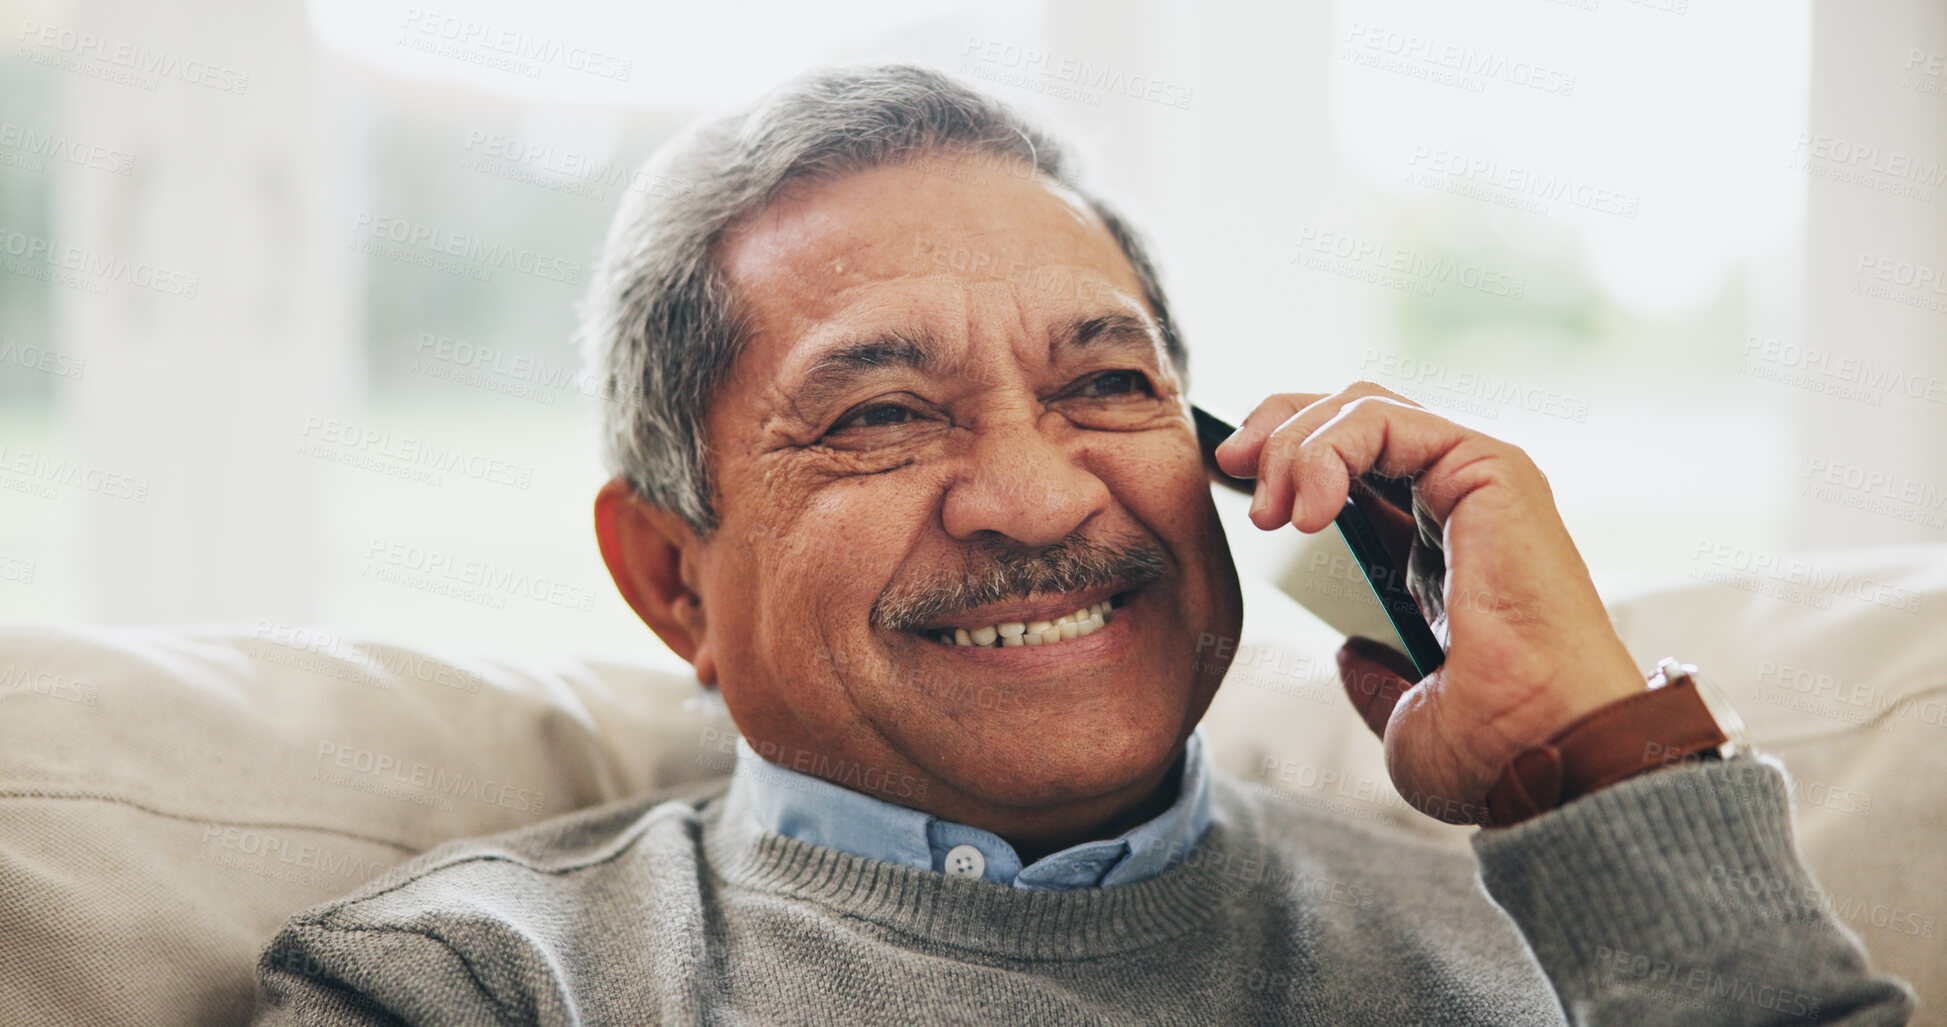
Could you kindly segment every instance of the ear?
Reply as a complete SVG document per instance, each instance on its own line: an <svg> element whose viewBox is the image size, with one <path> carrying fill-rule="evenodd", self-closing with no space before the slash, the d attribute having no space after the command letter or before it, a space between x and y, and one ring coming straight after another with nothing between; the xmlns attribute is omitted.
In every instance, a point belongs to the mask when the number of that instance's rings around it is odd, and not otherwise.
<svg viewBox="0 0 1947 1027"><path fill-rule="evenodd" d="M624 477L615 477L602 486L594 503L595 527L600 553L622 597L641 619L673 651L692 664L702 685L716 685L714 658L707 640L705 610L694 579L693 562L700 554L702 544L684 517L640 499Z"/></svg>

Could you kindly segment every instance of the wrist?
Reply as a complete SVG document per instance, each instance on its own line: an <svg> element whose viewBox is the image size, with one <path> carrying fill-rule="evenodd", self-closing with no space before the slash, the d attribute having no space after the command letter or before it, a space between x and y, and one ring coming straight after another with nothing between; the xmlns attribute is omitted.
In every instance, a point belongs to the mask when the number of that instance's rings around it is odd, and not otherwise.
<svg viewBox="0 0 1947 1027"><path fill-rule="evenodd" d="M1707 699L1691 667L1666 658L1646 685L1627 696L1585 711L1539 743L1523 749L1506 762L1487 795L1487 826L1510 826L1618 782L1682 761L1723 756L1741 742L1742 726L1727 705Z"/></svg>
<svg viewBox="0 0 1947 1027"><path fill-rule="evenodd" d="M1535 690L1535 697L1524 701L1518 711L1518 719L1510 716L1497 725L1496 735L1502 746L1498 752L1482 753L1482 762L1498 771L1526 750L1547 744L1571 726L1598 711L1641 694L1649 689L1645 679L1625 654L1620 659L1604 661L1598 669L1585 660L1580 662L1581 670L1572 681L1552 681L1546 686Z"/></svg>

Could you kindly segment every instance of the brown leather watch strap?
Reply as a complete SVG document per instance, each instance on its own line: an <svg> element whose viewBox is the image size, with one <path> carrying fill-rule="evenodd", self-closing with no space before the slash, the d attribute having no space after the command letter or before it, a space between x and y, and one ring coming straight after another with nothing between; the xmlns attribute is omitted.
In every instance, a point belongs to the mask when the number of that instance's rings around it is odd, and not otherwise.
<svg viewBox="0 0 1947 1027"><path fill-rule="evenodd" d="M1593 710L1561 729L1545 743L1523 751L1510 761L1487 794L1487 826L1499 827L1518 823L1616 782L1694 756L1714 757L1727 739L1697 691L1694 681L1688 677Z"/></svg>

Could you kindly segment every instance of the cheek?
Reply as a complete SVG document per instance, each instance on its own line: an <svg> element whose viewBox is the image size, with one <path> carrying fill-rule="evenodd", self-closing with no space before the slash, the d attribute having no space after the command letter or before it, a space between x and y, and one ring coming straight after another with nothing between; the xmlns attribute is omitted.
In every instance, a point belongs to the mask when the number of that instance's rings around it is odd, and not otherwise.
<svg viewBox="0 0 1947 1027"><path fill-rule="evenodd" d="M1116 451L1097 464L1097 470L1125 510L1167 546L1185 577L1184 588L1172 595L1187 628L1235 633L1239 613L1237 576L1199 449L1174 432L1164 441L1128 439L1118 441Z"/></svg>
<svg viewBox="0 0 1947 1027"><path fill-rule="evenodd" d="M897 473L840 483L818 493L807 501L797 522L792 526L793 558L815 561L817 586L845 590L855 590L875 596L883 589L934 509L930 488L900 481Z"/></svg>
<svg viewBox="0 0 1947 1027"><path fill-rule="evenodd" d="M1159 438L1138 434L1106 439L1097 451L1093 469L1124 508L1172 545L1181 546L1190 536L1207 530L1209 512L1214 510L1200 452L1173 431ZM1188 560L1192 554L1179 551L1179 557Z"/></svg>
<svg viewBox="0 0 1947 1027"><path fill-rule="evenodd" d="M897 572L932 510L927 487L894 481L899 475L890 474L829 486L807 495L779 490L769 516L752 518L743 560L755 607L744 613L755 625L758 645L786 643L784 652L815 653L821 648L834 657L851 657L844 648L866 644L870 608Z"/></svg>

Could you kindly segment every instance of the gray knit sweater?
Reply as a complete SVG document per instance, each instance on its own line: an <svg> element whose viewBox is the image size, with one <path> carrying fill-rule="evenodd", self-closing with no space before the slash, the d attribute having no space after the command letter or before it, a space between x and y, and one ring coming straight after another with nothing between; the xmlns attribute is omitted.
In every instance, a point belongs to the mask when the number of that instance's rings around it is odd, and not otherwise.
<svg viewBox="0 0 1947 1027"><path fill-rule="evenodd" d="M1291 804L1221 772L1214 777L1214 825L1175 867L1140 883L1104 889L1029 891L866 859L759 830L722 780L571 815L510 834L444 845L343 898L294 917L261 959L259 1024L1205 1024L1904 1023L1914 1000L1900 981L1870 973L1856 940L1827 915L1792 845L1783 779L1775 767L1749 758L1660 771L1610 788L1519 826L1477 834L1472 858Z"/></svg>

